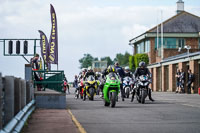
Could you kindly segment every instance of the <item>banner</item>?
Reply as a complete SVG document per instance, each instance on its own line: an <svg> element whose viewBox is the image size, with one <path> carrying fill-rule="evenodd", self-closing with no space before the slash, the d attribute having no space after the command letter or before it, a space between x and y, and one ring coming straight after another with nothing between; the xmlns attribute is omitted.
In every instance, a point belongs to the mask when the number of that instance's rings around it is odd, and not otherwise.
<svg viewBox="0 0 200 133"><path fill-rule="evenodd" d="M43 32L39 30L40 36L40 40L41 38L40 43L41 51L41 55L43 59L45 64L47 64L47 63L49 60L48 56L49 58L49 53L48 55L49 51L49 44L46 36Z"/></svg>
<svg viewBox="0 0 200 133"><path fill-rule="evenodd" d="M50 49L49 54L49 62L52 64L58 64L58 40L57 27L57 23L56 14L53 6L51 4L50 14L51 12L51 20L52 26L50 38L49 45L49 51Z"/></svg>

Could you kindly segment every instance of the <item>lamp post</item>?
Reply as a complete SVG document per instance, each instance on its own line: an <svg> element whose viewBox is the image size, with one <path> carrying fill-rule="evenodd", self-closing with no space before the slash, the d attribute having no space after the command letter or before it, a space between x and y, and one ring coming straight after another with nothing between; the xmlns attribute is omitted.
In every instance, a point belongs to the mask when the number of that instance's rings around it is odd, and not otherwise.
<svg viewBox="0 0 200 133"><path fill-rule="evenodd" d="M189 62L189 51L191 48L191 46L189 45L184 46L185 49L187 49L188 60Z"/></svg>

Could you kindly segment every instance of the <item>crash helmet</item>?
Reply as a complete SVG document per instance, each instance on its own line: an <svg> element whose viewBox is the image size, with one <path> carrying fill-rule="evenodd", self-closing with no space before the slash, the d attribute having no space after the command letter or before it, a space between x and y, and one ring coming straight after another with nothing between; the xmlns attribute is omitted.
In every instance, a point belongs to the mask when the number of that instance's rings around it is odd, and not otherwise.
<svg viewBox="0 0 200 133"><path fill-rule="evenodd" d="M86 72L87 69L86 68L82 68L81 70L82 72Z"/></svg>
<svg viewBox="0 0 200 133"><path fill-rule="evenodd" d="M116 72L116 71L115 67L110 65L107 70L109 72Z"/></svg>
<svg viewBox="0 0 200 133"><path fill-rule="evenodd" d="M146 67L146 63L143 61L142 60L139 64L139 67L141 67L145 68Z"/></svg>
<svg viewBox="0 0 200 133"><path fill-rule="evenodd" d="M99 72L97 72L95 73L97 77L100 77L101 75L101 73Z"/></svg>
<svg viewBox="0 0 200 133"><path fill-rule="evenodd" d="M92 67L90 67L92 66L88 67L88 71L93 71Z"/></svg>
<svg viewBox="0 0 200 133"><path fill-rule="evenodd" d="M119 66L119 63L117 62L115 62L115 66Z"/></svg>
<svg viewBox="0 0 200 133"><path fill-rule="evenodd" d="M127 65L124 69L126 70L124 71L129 71L130 70L128 66Z"/></svg>

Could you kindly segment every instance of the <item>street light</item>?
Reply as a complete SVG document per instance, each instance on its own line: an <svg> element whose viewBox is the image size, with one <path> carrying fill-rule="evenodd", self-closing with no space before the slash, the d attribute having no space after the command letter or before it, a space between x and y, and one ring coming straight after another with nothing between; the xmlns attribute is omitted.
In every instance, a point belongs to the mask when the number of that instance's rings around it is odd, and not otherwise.
<svg viewBox="0 0 200 133"><path fill-rule="evenodd" d="M184 48L187 49L188 60L189 62L189 51L191 48L191 46L189 45L185 45ZM181 52L181 49L183 48L179 47L178 50L178 52Z"/></svg>
<svg viewBox="0 0 200 133"><path fill-rule="evenodd" d="M183 47L186 49L187 49L188 59L189 61L189 51L191 48L191 46L187 45Z"/></svg>

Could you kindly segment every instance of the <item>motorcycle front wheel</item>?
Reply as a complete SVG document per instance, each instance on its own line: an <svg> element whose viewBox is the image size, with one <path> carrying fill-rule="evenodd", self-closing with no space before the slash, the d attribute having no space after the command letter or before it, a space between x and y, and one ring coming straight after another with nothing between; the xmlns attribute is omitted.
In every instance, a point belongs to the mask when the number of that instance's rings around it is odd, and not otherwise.
<svg viewBox="0 0 200 133"><path fill-rule="evenodd" d="M90 94L89 100L92 100L93 102L94 98L94 88L90 88L89 90L89 94Z"/></svg>
<svg viewBox="0 0 200 133"><path fill-rule="evenodd" d="M141 93L141 103L144 104L145 102L146 95L146 91L144 90L142 90Z"/></svg>
<svg viewBox="0 0 200 133"><path fill-rule="evenodd" d="M115 92L111 92L110 94L111 96L110 98L111 104L112 109L114 106L115 108L117 97L117 93Z"/></svg>

